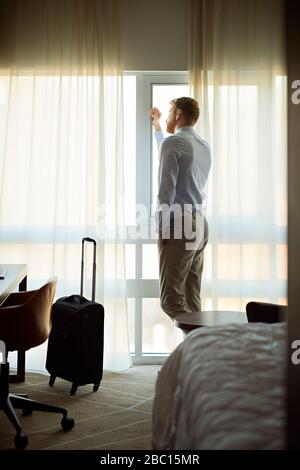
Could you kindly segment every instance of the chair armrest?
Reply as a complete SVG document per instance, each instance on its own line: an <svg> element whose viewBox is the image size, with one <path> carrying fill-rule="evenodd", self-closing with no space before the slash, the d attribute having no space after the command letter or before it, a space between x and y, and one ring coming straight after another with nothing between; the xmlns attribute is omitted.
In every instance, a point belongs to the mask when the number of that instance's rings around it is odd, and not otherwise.
<svg viewBox="0 0 300 470"><path fill-rule="evenodd" d="M249 323L255 322L270 323L275 323L285 321L287 321L287 306L284 305L274 304L266 302L258 302L252 301L247 304L246 307L247 318Z"/></svg>

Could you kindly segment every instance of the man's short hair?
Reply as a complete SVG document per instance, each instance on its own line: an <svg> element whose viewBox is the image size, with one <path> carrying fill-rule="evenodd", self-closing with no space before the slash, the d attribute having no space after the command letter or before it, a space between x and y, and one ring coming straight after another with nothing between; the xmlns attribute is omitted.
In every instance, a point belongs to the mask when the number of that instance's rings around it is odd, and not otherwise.
<svg viewBox="0 0 300 470"><path fill-rule="evenodd" d="M198 102L194 99L189 97L181 97L171 101L171 104L174 104L175 108L175 110L181 110L184 115L194 123L196 123L199 117L200 111Z"/></svg>

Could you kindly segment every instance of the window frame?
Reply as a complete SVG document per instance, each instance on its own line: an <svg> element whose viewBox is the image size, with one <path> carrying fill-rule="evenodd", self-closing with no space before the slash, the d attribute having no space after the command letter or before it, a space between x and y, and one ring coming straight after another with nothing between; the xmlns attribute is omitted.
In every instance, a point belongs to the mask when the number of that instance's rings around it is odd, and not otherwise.
<svg viewBox="0 0 300 470"><path fill-rule="evenodd" d="M124 76L133 74L136 78L136 204L143 204L147 209L149 216L145 222L152 231L154 224L154 214L151 213L152 193L152 125L148 110L153 106L152 99L152 89L154 85L188 85L189 81L189 75L187 71L155 72L125 71ZM135 301L135 335L134 333L135 350L132 354L132 359L134 364L162 364L170 354L168 353L143 353L143 346L142 342L143 334L143 298L159 298L159 279L143 279L143 244L155 244L157 240L150 238L134 240L127 239L126 243L135 244L135 279L130 279L126 280L128 298L133 298Z"/></svg>

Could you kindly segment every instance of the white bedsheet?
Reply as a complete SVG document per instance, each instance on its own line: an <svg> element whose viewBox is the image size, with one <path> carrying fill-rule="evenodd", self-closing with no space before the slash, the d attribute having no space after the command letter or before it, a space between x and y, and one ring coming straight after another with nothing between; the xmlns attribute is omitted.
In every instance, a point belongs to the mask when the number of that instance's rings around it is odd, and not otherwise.
<svg viewBox="0 0 300 470"><path fill-rule="evenodd" d="M225 326L200 328L188 334L186 338L174 351L160 370L157 381L153 410L153 449L164 449L283 449L285 444L284 439L284 430L286 421L285 406L286 338L286 323L272 324L254 323L252 324L232 324Z"/></svg>

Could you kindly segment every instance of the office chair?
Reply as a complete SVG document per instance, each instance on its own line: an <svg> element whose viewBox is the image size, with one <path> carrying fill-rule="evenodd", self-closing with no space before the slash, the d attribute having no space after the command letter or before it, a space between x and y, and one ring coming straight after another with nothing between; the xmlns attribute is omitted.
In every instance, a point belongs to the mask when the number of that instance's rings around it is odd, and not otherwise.
<svg viewBox="0 0 300 470"><path fill-rule="evenodd" d="M284 321L287 321L287 306L265 302L260 302L250 301L246 306L246 311L248 322L276 323Z"/></svg>
<svg viewBox="0 0 300 470"><path fill-rule="evenodd" d="M53 278L38 290L10 294L0 309L0 338L6 345L5 362L1 364L0 377L0 407L5 413L15 428L17 433L15 437L15 446L20 449L26 447L28 443L28 437L23 433L21 425L15 413L14 408L23 410L23 415L29 415L35 410L62 414L61 426L66 431L72 429L75 424L73 418L69 417L66 409L38 402L30 399L25 395L15 395L9 393L9 364L7 360L8 351L22 350L26 351L45 342L49 335L50 331L50 316L56 285L57 279Z"/></svg>

